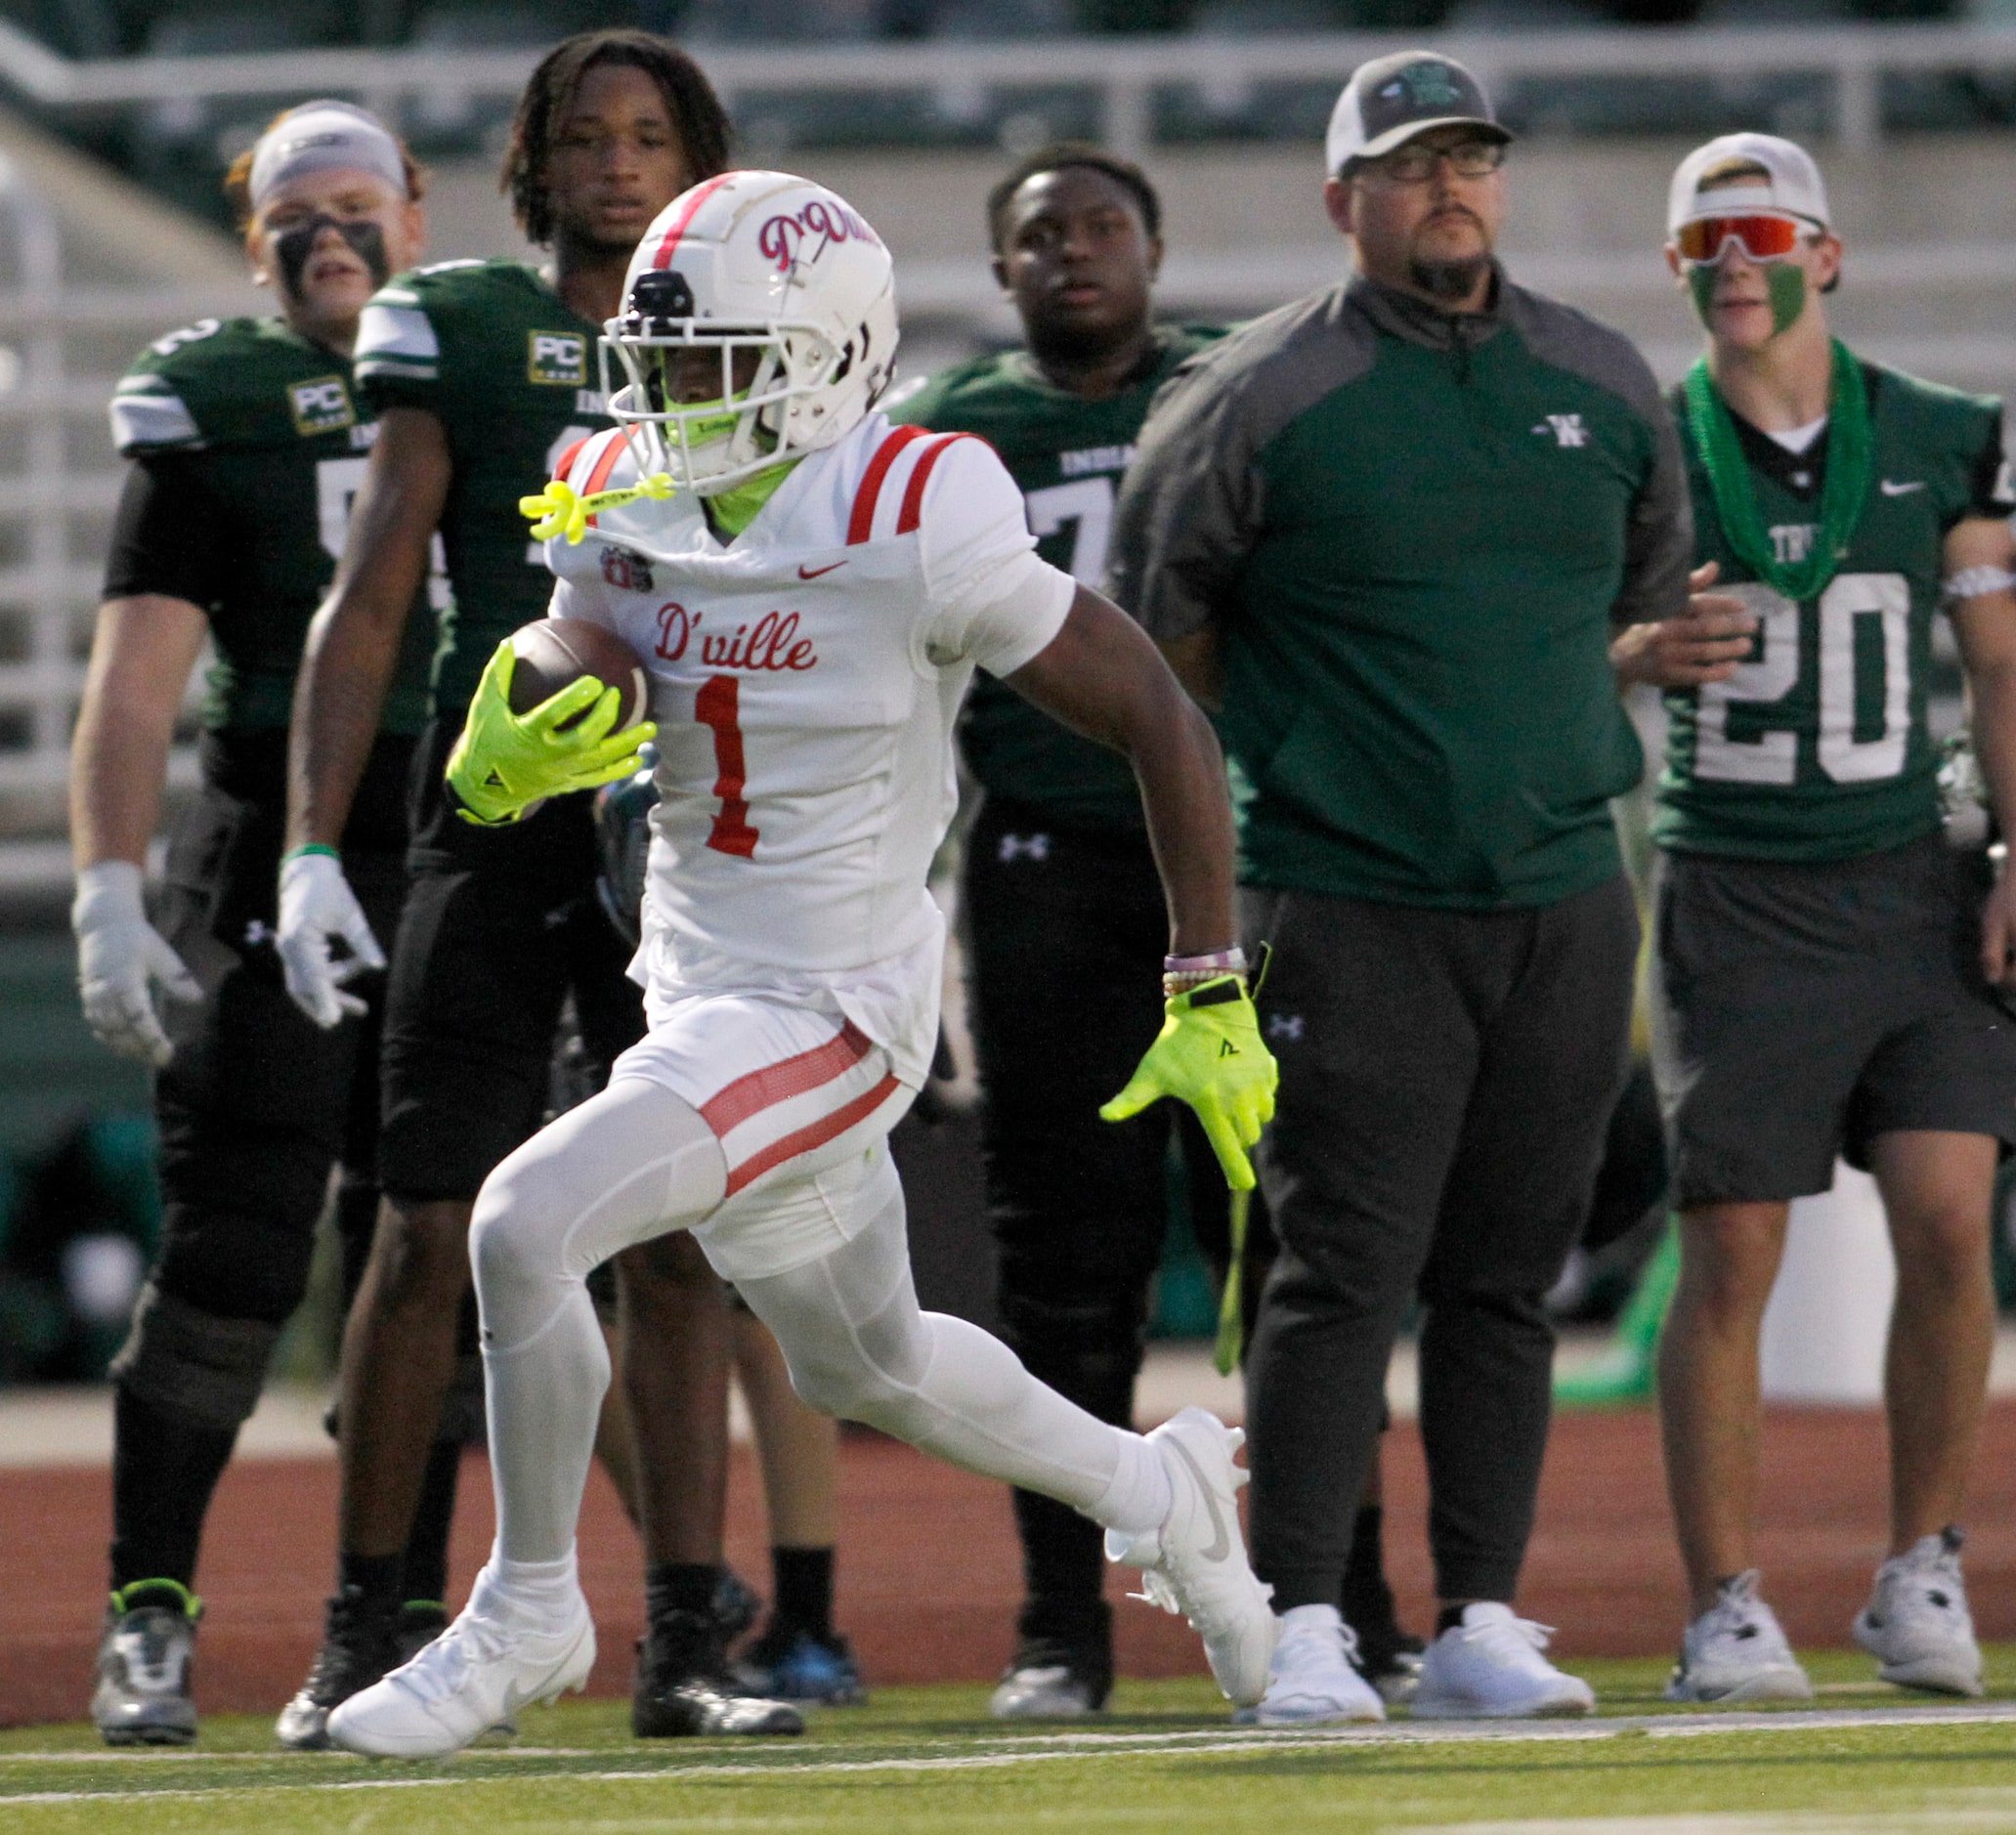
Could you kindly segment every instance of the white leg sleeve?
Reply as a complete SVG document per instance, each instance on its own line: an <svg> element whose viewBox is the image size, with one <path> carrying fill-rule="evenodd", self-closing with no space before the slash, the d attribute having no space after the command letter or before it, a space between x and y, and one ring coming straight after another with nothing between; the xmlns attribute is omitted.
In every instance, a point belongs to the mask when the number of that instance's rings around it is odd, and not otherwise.
<svg viewBox="0 0 2016 1835"><path fill-rule="evenodd" d="M1033 1378L1005 1344L967 1321L921 1311L911 1276L901 1187L884 1144L878 1147L881 1162L860 1196L874 1216L847 1244L823 1259L781 1275L738 1280L738 1292L780 1343L798 1395L823 1412L864 1422L965 1470L1054 1497L1114 1526L1153 1527L1169 1508L1168 1480L1157 1456L1141 1437L1100 1422Z"/></svg>
<svg viewBox="0 0 2016 1835"><path fill-rule="evenodd" d="M503 1161L486 1180L475 1206L470 1250L482 1320L498 1556L511 1562L551 1562L570 1555L610 1365L604 1340L584 1286L585 1272L623 1248L697 1221L720 1203L727 1170L716 1138L693 1107L668 1090L637 1079L621 1079L589 1101L564 1115Z"/></svg>

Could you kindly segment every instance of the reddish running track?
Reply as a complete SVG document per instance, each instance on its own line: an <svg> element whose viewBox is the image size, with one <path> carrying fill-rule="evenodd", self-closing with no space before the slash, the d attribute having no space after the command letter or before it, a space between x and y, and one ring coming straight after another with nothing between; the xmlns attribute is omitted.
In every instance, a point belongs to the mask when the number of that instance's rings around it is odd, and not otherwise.
<svg viewBox="0 0 2016 1835"><path fill-rule="evenodd" d="M1019 1578L1007 1494L872 1434L849 1434L842 1463L840 1614L872 1684L988 1680L1008 1657ZM1560 1628L1556 1655L1662 1655L1677 1642L1683 1600L1664 1504L1654 1421L1646 1411L1563 1417L1555 1431L1521 1609ZM198 1698L208 1711L275 1711L299 1683L315 1648L329 1572L336 1469L322 1462L239 1463L226 1476L213 1515L199 1586L208 1605L198 1654ZM1796 1643L1839 1646L1884 1550L1885 1444L1879 1419L1855 1411L1777 1411L1766 1433L1765 1515L1758 1550L1773 1600ZM101 1471L0 1472L7 1615L0 1622L0 1726L83 1716L103 1594L108 1476ZM1969 1517L1969 1586L1984 1638L2016 1638L2016 1402L1991 1408ZM639 1557L633 1535L598 1473L582 1522L583 1578L602 1632L595 1690L624 1692L641 1613ZM1430 1616L1423 1462L1413 1424L1399 1425L1387 1449L1389 1560L1407 1620L1420 1628ZM1118 1616L1122 1674L1161 1676L1202 1671L1199 1648L1182 1623L1136 1603ZM768 1581L753 1460L739 1450L732 1476L730 1557L753 1583ZM487 1548L492 1523L486 1467L469 1457L452 1563L458 1600Z"/></svg>

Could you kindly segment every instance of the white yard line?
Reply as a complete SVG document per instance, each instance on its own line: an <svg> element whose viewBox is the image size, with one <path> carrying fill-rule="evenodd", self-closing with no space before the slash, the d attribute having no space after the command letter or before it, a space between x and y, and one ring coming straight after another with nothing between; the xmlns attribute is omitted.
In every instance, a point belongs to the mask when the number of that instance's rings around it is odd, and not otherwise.
<svg viewBox="0 0 2016 1835"><path fill-rule="evenodd" d="M1000 1740L939 1741L980 1748L942 1756L847 1760L763 1760L647 1769L554 1772L555 1780L604 1782L946 1771L1072 1760L1400 1745L1592 1741L1623 1734L1679 1737L2016 1722L2016 1701L1943 1707L1620 1717L1575 1722L1529 1723L1451 1722L1318 1728L1297 1731L1224 1729L1163 1733L1085 1732ZM270 1791L419 1789L496 1782L524 1784L524 1777L470 1775L340 1779L305 1774L297 1780L204 1788L8 1793L0 1783L0 1803L13 1806L251 1794ZM9 1767L77 1759L85 1754L0 1754L0 1780ZM478 1760L585 1756L563 1748L477 1753ZM268 1754L188 1755L256 1761ZM302 1755L298 1762L306 1774L322 1755Z"/></svg>

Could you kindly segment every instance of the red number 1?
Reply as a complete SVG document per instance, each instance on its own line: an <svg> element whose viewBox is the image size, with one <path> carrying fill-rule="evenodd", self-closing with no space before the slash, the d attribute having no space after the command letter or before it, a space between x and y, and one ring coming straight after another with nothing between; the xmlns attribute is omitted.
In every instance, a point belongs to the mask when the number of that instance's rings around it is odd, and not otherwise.
<svg viewBox="0 0 2016 1835"><path fill-rule="evenodd" d="M713 819L708 845L715 850L745 858L752 857L759 833L749 822L749 807L745 798L746 775L743 737L739 724L739 678L728 673L710 676L698 693L695 718L713 732L717 775L713 790L721 805Z"/></svg>

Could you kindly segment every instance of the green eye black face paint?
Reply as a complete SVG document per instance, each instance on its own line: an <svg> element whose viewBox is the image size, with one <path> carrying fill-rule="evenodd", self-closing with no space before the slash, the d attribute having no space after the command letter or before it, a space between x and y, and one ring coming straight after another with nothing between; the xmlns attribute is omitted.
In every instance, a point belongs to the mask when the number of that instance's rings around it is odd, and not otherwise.
<svg viewBox="0 0 2016 1835"><path fill-rule="evenodd" d="M1774 336L1783 332L1800 318L1806 303L1806 276L1803 269L1791 261L1774 261L1760 265L1766 279L1768 302L1772 313ZM1719 264L1690 264L1686 277L1696 312L1704 324L1712 327L1710 314Z"/></svg>
<svg viewBox="0 0 2016 1835"><path fill-rule="evenodd" d="M1765 270L1775 336L1785 331L1802 315L1806 302L1806 276L1804 270L1791 261L1778 261L1768 265Z"/></svg>
<svg viewBox="0 0 2016 1835"><path fill-rule="evenodd" d="M1698 316L1705 326L1712 328L1711 309L1718 269L1716 265L1705 263L1689 264L1686 270L1687 282Z"/></svg>

